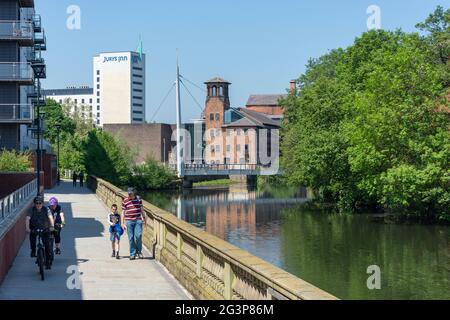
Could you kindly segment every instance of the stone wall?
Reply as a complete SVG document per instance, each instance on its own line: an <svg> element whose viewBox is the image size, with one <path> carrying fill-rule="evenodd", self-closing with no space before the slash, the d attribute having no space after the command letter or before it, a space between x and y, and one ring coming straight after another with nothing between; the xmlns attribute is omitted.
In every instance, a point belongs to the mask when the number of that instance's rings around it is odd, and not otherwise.
<svg viewBox="0 0 450 320"><path fill-rule="evenodd" d="M335 297L289 273L274 266L229 243L191 225L179 219L173 215L144 201L144 209L147 216L147 222L143 232L143 243L169 271L196 299L209 300L325 300L335 300ZM125 192L105 181L94 177L89 177L88 185L108 207L113 203L119 203L127 196Z"/></svg>

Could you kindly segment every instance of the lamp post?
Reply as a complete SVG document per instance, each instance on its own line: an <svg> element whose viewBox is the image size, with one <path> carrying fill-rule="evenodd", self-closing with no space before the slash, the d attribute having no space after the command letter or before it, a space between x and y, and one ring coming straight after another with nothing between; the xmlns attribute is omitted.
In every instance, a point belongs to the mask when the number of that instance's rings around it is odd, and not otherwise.
<svg viewBox="0 0 450 320"><path fill-rule="evenodd" d="M57 130L57 181L58 187L60 184L60 169L59 165L60 151L60 134L61 126L62 125L58 124L55 126Z"/></svg>

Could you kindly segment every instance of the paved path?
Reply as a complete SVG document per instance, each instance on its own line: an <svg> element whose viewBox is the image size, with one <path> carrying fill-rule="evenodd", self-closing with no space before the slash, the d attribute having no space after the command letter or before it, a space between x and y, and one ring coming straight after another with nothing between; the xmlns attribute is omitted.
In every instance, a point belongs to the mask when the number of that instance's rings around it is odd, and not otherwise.
<svg viewBox="0 0 450 320"><path fill-rule="evenodd" d="M21 300L34 299L57 300L163 300L178 300L189 299L187 294L170 274L145 251L146 260L129 261L128 239L122 238L121 261L111 258L111 247L107 225L107 209L97 197L86 188L74 189L70 182L63 182L60 187L52 190L46 197L46 201L53 195L59 199L66 217L66 227L62 233L62 255L56 257L52 270L46 272L46 281L40 281L37 267L29 256L30 252L28 238L24 243L12 267L0 288L0 300L17 299ZM71 275L66 272L71 266L75 266L81 274L80 278L81 290L68 290L67 281Z"/></svg>

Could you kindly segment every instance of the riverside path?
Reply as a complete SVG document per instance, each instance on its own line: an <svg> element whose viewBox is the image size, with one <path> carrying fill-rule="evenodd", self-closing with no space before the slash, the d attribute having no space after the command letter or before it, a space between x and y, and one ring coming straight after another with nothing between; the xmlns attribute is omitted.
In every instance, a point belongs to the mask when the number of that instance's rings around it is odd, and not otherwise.
<svg viewBox="0 0 450 320"><path fill-rule="evenodd" d="M26 300L30 299L57 300L183 300L191 298L178 283L148 252L144 252L145 260L130 261L128 242L125 234L121 242L121 261L111 258L111 245L109 241L108 225L106 219L108 210L100 200L88 188L73 188L71 183L61 181L61 185L45 195L46 201L53 196L57 197L61 204L66 218L66 226L62 233L62 255L56 257L52 270L46 272L46 281L41 281L34 260L30 258L29 239L25 240L12 267L0 287L0 300ZM78 287L74 281L76 273L80 273Z"/></svg>

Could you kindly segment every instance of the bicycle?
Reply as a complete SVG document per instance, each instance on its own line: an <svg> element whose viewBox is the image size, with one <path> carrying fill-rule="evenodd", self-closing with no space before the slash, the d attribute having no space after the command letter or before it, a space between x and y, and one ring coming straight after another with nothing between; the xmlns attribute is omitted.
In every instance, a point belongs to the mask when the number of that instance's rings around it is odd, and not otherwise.
<svg viewBox="0 0 450 320"><path fill-rule="evenodd" d="M37 235L37 256L36 263L38 266L41 279L43 282L45 279L44 269L45 267L45 249L44 245L42 241L42 235L44 231L45 230L39 229L38 229L34 231Z"/></svg>

